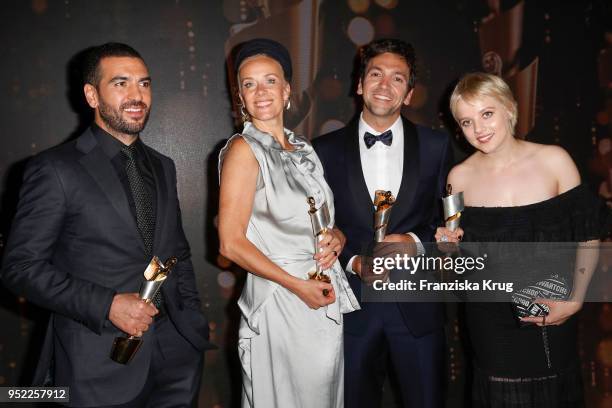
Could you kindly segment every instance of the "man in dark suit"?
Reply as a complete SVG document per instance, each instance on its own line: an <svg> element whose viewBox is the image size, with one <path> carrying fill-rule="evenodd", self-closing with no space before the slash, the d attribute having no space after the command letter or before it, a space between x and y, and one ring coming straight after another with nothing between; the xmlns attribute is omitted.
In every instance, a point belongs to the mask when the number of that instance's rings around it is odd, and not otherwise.
<svg viewBox="0 0 612 408"><path fill-rule="evenodd" d="M360 116L341 129L315 139L313 144L324 166L325 177L334 193L337 226L346 234L347 243L340 258L347 271L352 288L359 298L361 291L362 250L373 241L374 190L390 190L396 198L385 241L403 243L424 252L422 242L432 241L436 226L441 225L440 203L452 158L449 136L414 124L401 116L402 105L409 105L415 85L415 55L412 46L400 40L387 39L375 41L362 49L360 76L357 93L363 97L363 110ZM442 405L442 393L444 350L443 310L441 304L362 302L361 310L345 315L345 396L347 408L380 406L387 365L390 360L399 383L404 407L437 407Z"/></svg>
<svg viewBox="0 0 612 408"><path fill-rule="evenodd" d="M208 348L208 324L202 313L188 244L183 231L176 187L176 171L173 161L144 144L138 136L147 122L151 101L151 81L146 65L138 52L125 44L109 43L91 49L87 56L84 85L85 98L96 114L94 123L77 139L37 155L30 162L25 173L18 208L6 249L2 277L5 286L52 312L40 362L34 381L35 385L70 386L70 406L96 407L103 406L192 406L196 405L203 364L203 351ZM175 255L179 261L166 280L154 305L144 303L138 295L144 271L153 254L163 260ZM143 336L142 347L128 365L119 364L109 357L114 338L124 334Z"/></svg>

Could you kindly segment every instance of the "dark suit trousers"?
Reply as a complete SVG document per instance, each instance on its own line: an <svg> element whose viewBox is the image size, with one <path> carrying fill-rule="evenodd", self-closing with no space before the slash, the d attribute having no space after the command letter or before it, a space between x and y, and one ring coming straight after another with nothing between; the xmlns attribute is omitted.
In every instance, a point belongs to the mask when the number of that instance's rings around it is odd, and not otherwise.
<svg viewBox="0 0 612 408"><path fill-rule="evenodd" d="M155 337L151 340L156 343L153 350L151 363L146 384L136 398L124 404L108 406L108 408L141 408L198 407L198 397L204 360L204 353L197 350L180 335L171 321L167 316L162 316L154 322Z"/></svg>
<svg viewBox="0 0 612 408"><path fill-rule="evenodd" d="M443 406L442 389L443 378L444 342L444 331L440 329L418 338L413 336L408 329L396 303L368 303L368 325L362 332L354 333L345 331L344 339L345 367L345 408L373 408L380 407L383 387L387 370L387 362L390 361L398 381L403 408L437 408Z"/></svg>

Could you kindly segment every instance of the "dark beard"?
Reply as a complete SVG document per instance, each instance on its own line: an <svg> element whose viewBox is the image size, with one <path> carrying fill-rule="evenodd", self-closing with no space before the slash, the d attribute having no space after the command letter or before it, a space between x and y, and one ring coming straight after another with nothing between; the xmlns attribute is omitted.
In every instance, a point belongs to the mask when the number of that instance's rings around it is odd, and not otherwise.
<svg viewBox="0 0 612 408"><path fill-rule="evenodd" d="M121 133L131 135L138 135L145 127L149 117L150 112L146 104L139 102L127 102L121 105L118 110L113 109L110 105L105 104L103 101L99 101L99 114L104 123L112 130ZM121 110L135 106L144 108L146 111L144 119L141 123L129 123L121 117Z"/></svg>

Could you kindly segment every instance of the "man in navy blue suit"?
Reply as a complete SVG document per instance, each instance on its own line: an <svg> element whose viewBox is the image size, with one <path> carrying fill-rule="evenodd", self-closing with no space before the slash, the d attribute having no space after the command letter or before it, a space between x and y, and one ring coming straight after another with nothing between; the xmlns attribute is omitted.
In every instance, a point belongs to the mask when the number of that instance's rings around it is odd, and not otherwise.
<svg viewBox="0 0 612 408"><path fill-rule="evenodd" d="M373 241L374 190L389 190L396 197L385 241L416 245L418 252L425 251L421 242L431 242L437 226L442 223L441 202L452 157L450 138L445 134L414 124L401 116L401 106L410 104L415 84L415 54L412 46L398 39L383 39L372 42L362 49L359 80L357 92L363 99L363 112L345 127L314 140L313 144L324 166L325 177L333 191L336 211L336 224L346 235L348 241L340 258L347 271L352 288L359 297L361 290L361 272L363 249ZM387 368L391 364L399 383L403 407L438 407L443 405L442 388L444 373L444 326L442 305L434 303L388 303L362 302L362 310L345 315L345 407L350 408L380 406Z"/></svg>

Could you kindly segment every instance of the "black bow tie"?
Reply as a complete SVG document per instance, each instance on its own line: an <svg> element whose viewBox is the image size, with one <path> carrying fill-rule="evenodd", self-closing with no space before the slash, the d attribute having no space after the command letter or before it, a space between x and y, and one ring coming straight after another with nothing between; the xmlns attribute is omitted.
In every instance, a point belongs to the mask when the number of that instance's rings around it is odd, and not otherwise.
<svg viewBox="0 0 612 408"><path fill-rule="evenodd" d="M379 135L374 135L368 132L365 132L364 139L365 144L368 149L372 147L376 142L380 142L388 146L392 144L393 135L390 129Z"/></svg>

